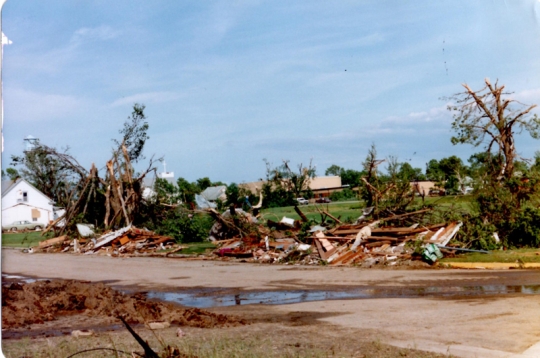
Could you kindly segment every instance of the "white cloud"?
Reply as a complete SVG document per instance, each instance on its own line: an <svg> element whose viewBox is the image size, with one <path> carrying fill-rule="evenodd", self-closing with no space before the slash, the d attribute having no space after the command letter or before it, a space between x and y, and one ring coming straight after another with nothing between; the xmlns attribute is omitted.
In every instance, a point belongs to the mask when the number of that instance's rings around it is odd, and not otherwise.
<svg viewBox="0 0 540 358"><path fill-rule="evenodd" d="M523 90L523 91L518 92L514 95L515 99L519 100L519 101L529 105L536 104L540 106L540 88L536 88L536 89Z"/></svg>
<svg viewBox="0 0 540 358"><path fill-rule="evenodd" d="M151 103L161 103L173 101L177 100L183 97L181 94L175 92L163 91L152 92L140 93L129 96L123 97L114 101L110 106L115 107L126 105L131 105L135 103L142 103L146 104Z"/></svg>
<svg viewBox="0 0 540 358"><path fill-rule="evenodd" d="M401 125L419 124L436 121L439 123L441 122L447 125L451 119L451 115L447 109L447 103L442 106L434 107L426 111L418 112L412 112L405 116L393 116L389 117L382 121L383 125L396 125L403 124Z"/></svg>
<svg viewBox="0 0 540 358"><path fill-rule="evenodd" d="M91 28L86 27L76 30L71 39L71 44L78 45L86 41L104 41L116 38L121 32L116 30L107 25L100 25L102 26Z"/></svg>
<svg viewBox="0 0 540 358"><path fill-rule="evenodd" d="M15 120L18 122L25 122L29 123L38 121L65 118L80 110L81 106L86 105L85 101L73 96L57 94L35 92L22 89L13 89L5 92L5 121Z"/></svg>

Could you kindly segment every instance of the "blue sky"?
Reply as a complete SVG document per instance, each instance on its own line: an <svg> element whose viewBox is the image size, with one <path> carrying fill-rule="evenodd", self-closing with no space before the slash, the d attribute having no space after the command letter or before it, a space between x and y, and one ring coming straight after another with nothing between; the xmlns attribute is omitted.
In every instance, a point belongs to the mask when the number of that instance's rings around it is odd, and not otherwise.
<svg viewBox="0 0 540 358"><path fill-rule="evenodd" d="M428 161L456 154L465 160L481 148L451 145L451 117L442 98L462 90L461 83L467 83L474 89L481 89L485 77L502 82L521 102L540 105L540 0L418 1L241 1L85 1L79 0L51 1L7 0L2 13L3 32L14 43L4 47L4 140L3 167L9 165L10 156L23 152L23 138L31 134L49 146L66 147L88 169L93 161L101 168L110 157L112 142L136 102L145 104L150 129L145 156L165 157L168 170L191 181L208 175L213 181L239 182L256 180L265 176L264 158L277 165L285 158L295 164L313 162L320 176L332 164L359 170L370 146L375 142L380 158L392 155L423 169ZM540 143L522 135L515 144L523 157L532 157Z"/></svg>

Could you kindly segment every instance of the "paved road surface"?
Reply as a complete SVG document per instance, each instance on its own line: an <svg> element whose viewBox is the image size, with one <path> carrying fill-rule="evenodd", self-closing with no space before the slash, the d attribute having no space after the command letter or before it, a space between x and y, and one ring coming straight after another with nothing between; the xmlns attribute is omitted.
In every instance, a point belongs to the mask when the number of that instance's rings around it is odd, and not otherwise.
<svg viewBox="0 0 540 358"><path fill-rule="evenodd" d="M17 250L3 249L2 254L2 273L47 278L60 278L108 282L116 286L123 286L144 290L179 290L198 287L225 288L233 290L334 289L353 287L419 287L465 287L508 285L529 285L531 291L540 285L540 270L380 270L370 269L247 264L197 260L150 258L113 258L105 256L60 254L24 254ZM462 357L540 357L540 317L540 295L507 294L503 295L471 296L461 295L444 298L388 298L320 301L261 307L266 312L325 312L329 314L323 320L329 323L378 333L381 341L396 345L440 352Z"/></svg>

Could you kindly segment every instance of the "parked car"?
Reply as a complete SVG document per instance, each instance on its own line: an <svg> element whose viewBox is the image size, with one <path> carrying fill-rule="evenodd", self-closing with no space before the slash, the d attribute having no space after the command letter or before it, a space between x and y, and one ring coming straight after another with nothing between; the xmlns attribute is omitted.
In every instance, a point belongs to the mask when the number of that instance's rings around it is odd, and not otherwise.
<svg viewBox="0 0 540 358"><path fill-rule="evenodd" d="M331 199L330 199L326 197L321 197L317 199L316 198L316 203L330 203L332 202Z"/></svg>
<svg viewBox="0 0 540 358"><path fill-rule="evenodd" d="M306 199L302 197L298 198L296 198L296 199L300 205L307 205L309 204L309 200Z"/></svg>
<svg viewBox="0 0 540 358"><path fill-rule="evenodd" d="M25 230L32 230L39 231L43 229L43 224L39 223L33 223L29 221L25 220L21 221L14 221L13 223L5 225L2 226L2 231L11 231L13 232Z"/></svg>
<svg viewBox="0 0 540 358"><path fill-rule="evenodd" d="M431 196L444 196L446 193L444 189L430 189L428 195Z"/></svg>

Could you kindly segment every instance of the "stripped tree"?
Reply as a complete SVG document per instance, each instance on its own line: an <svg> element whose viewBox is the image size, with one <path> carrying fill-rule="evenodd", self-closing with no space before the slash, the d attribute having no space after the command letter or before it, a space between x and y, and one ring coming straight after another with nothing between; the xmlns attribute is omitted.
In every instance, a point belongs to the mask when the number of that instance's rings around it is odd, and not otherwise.
<svg viewBox="0 0 540 358"><path fill-rule="evenodd" d="M498 155L502 160L496 174L499 180L503 178L510 179L514 173L514 163L517 157L513 134L520 133L524 130L530 133L533 138L538 138L540 134L540 118L535 114L531 116L531 112L537 105L526 105L510 97L513 92L507 92L504 85L499 85L497 80L494 85L486 78L484 87L474 92L467 84L463 84L465 91L450 97L455 103L448 105L448 110L454 113L452 127L458 134L451 139L453 144L466 143L477 146L485 144L486 154L491 155L492 151L496 150Z"/></svg>

